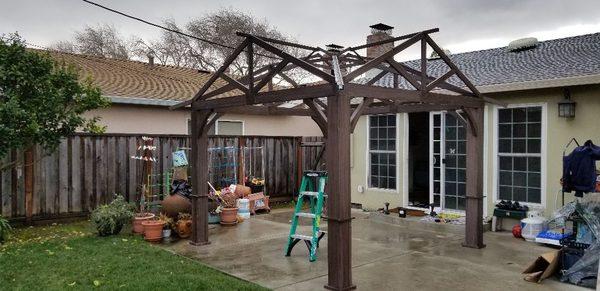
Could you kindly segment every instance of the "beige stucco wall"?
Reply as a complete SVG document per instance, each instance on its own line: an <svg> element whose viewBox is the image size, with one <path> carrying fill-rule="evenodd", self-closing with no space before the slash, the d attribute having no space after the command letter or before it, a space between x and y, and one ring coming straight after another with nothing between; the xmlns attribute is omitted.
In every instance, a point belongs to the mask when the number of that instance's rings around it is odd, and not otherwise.
<svg viewBox="0 0 600 291"><path fill-rule="evenodd" d="M560 186L559 181L562 175L562 154L564 147L571 137L575 137L582 143L589 138L600 145L600 86L583 86L571 88L572 100L577 101L576 117L570 120L558 117L558 109L557 102L563 98L561 88L493 94L488 95L511 104L540 104L544 106L543 120L543 130L545 130L545 143L542 147L544 161L542 182L544 187L541 207L545 210L545 215L550 215L560 204ZM353 147L352 158L353 163L352 172L352 202L362 204L364 208L373 209L383 207L383 202L390 202L392 206L407 206L405 196L408 195L408 188L403 177L407 160L404 147L408 129L406 114L398 114L398 121L397 134L398 138L397 165L397 190L391 190L367 189L367 117L362 117L359 122L352 138ZM496 200L494 177L494 152L495 134L494 114L497 106L487 105L485 115L485 131L484 188L486 214L491 214L493 210ZM564 199L570 202L573 198L573 194L567 194ZM364 193L359 193L359 186L363 187Z"/></svg>
<svg viewBox="0 0 600 291"><path fill-rule="evenodd" d="M136 133L159 134L188 134L188 120L191 114L186 110L176 110L172 111L165 107L149 106L138 106L114 104L111 107L93 111L86 113L86 116L101 116L101 125L107 125L107 133ZM297 116L266 116L252 115L226 114L218 120L235 120L244 122L244 135L289 136L321 136L322 134L317 125L309 117Z"/></svg>

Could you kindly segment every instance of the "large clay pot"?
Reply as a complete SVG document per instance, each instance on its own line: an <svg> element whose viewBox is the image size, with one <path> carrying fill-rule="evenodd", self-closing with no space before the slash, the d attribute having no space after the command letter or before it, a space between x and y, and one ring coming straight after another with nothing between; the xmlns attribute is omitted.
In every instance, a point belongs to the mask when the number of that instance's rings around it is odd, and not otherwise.
<svg viewBox="0 0 600 291"><path fill-rule="evenodd" d="M250 187L243 185L238 184L235 188L235 192L234 192L239 198L243 198L247 196L252 193L252 191Z"/></svg>
<svg viewBox="0 0 600 291"><path fill-rule="evenodd" d="M168 216L172 218L176 218L179 213L191 213L191 205L192 207L191 201L187 198L183 196L178 194L173 195L168 195L163 199L162 204L162 212Z"/></svg>
<svg viewBox="0 0 600 291"><path fill-rule="evenodd" d="M143 234L144 230L144 228L142 224L145 220L146 221L153 219L155 216L155 214L149 213L138 213L134 218L132 222L132 229L134 233L139 234Z"/></svg>
<svg viewBox="0 0 600 291"><path fill-rule="evenodd" d="M142 222L142 224L144 228L144 237L146 241L153 242L158 242L162 240L162 231L165 223L163 221L155 220L147 220Z"/></svg>
<svg viewBox="0 0 600 291"><path fill-rule="evenodd" d="M220 213L221 221L220 223L223 225L233 225L237 224L237 218L238 208L223 208Z"/></svg>
<svg viewBox="0 0 600 291"><path fill-rule="evenodd" d="M178 220L176 224L176 229L175 229L180 238L186 238L190 237L192 229L191 227L192 225L192 221L190 220Z"/></svg>

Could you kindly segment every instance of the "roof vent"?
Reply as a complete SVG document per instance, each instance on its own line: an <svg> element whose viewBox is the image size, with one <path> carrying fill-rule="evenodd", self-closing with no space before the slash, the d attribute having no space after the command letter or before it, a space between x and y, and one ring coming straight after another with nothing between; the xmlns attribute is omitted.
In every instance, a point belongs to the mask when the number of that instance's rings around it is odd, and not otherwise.
<svg viewBox="0 0 600 291"><path fill-rule="evenodd" d="M538 43L538 39L534 37L529 37L527 38L523 38L512 41L508 44L507 49L508 51L512 52L516 52L531 49L537 47Z"/></svg>
<svg viewBox="0 0 600 291"><path fill-rule="evenodd" d="M331 44L326 45L326 49L329 51L334 52L340 52L344 47L333 43Z"/></svg>
<svg viewBox="0 0 600 291"><path fill-rule="evenodd" d="M441 58L439 54L434 49L430 55L428 59L428 60L432 60L439 59ZM446 49L443 49L443 51L446 55L450 56L451 54L450 50Z"/></svg>

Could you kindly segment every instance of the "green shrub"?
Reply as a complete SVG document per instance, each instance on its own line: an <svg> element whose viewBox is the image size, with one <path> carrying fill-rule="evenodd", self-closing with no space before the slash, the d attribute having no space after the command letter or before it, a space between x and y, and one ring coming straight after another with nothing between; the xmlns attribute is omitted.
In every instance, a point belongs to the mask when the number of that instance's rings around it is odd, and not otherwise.
<svg viewBox="0 0 600 291"><path fill-rule="evenodd" d="M7 240L12 229L7 219L6 219L1 216L0 217L0 243L1 243Z"/></svg>
<svg viewBox="0 0 600 291"><path fill-rule="evenodd" d="M134 205L125 201L124 197L118 194L110 204L100 206L92 212L91 219L95 225L99 235L102 236L117 234L122 230L122 227L132 219L134 215Z"/></svg>

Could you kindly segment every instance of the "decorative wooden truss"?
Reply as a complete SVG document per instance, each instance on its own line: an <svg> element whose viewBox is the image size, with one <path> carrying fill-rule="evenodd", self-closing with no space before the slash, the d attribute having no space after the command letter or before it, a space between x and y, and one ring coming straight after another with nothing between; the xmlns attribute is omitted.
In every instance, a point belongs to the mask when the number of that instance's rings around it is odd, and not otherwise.
<svg viewBox="0 0 600 291"><path fill-rule="evenodd" d="M351 277L350 144L350 135L362 115L408 112L447 111L458 116L467 128L467 184L466 231L464 247L483 248L483 153L483 109L485 102L499 103L482 95L436 43L429 37L439 29L432 29L349 48L334 47L329 50L242 33L237 34L244 39L193 98L174 107L192 106L192 176L193 190L196 198L193 204L193 227L192 244L200 245L208 243L207 210L207 165L208 130L223 113L311 116L326 137L327 156L326 161L329 174L328 253L329 279L326 288L334 290L346 290L354 288ZM427 75L427 45L435 51L449 70L441 76ZM374 58L369 58L359 55L358 50L392 42L401 42L388 51ZM421 54L419 62L404 63L397 61L394 57L414 45L420 46ZM241 55L247 59L247 75L239 77L230 76L226 73L229 66ZM254 68L254 57L255 47L272 54L274 62L261 68ZM309 84L302 84L287 73L293 69L302 69L310 75L312 80ZM280 47L288 47L309 52L303 57L294 57ZM385 87L378 83L383 77L393 77L393 85ZM273 79L285 81L290 86L273 88ZM220 78L225 81L225 85L217 86L215 82ZM297 105L290 106L290 101L296 101ZM448 82L450 78L455 78L453 83Z"/></svg>

